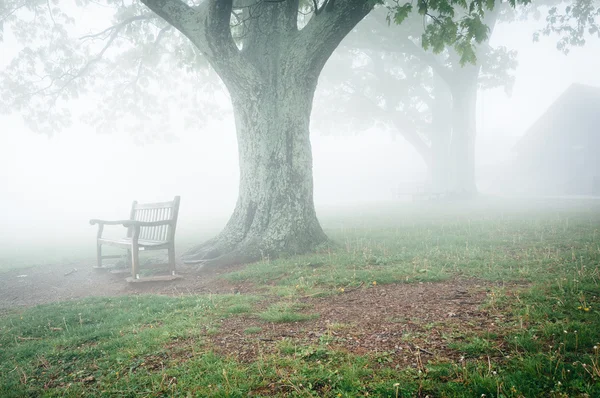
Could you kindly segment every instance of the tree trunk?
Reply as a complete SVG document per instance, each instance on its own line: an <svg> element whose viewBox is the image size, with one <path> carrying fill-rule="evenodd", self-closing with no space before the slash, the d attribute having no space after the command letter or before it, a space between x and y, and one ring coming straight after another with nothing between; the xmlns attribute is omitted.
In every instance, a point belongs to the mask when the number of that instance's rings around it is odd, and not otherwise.
<svg viewBox="0 0 600 398"><path fill-rule="evenodd" d="M481 69L481 64L460 66L456 52L451 52L452 62L454 70L448 83L452 94L452 128L451 151L453 162L452 173L453 175L451 192L458 197L469 198L477 195L477 191L475 168L476 112L479 76ZM489 36L493 33L501 8L499 4L485 14L484 22L490 29ZM483 56L483 49L489 45L487 41L475 49L478 57Z"/></svg>
<svg viewBox="0 0 600 398"><path fill-rule="evenodd" d="M431 140L431 162L429 166L429 170L431 185L430 191L435 194L443 194L448 192L450 188L450 172L451 168L450 153L451 127L451 108L452 100L446 82L435 73L434 92L435 98L432 107Z"/></svg>
<svg viewBox="0 0 600 398"><path fill-rule="evenodd" d="M239 194L235 210L224 230L214 239L191 250L183 260L188 263L211 260L216 261L219 265L253 261L268 257L274 257L283 253L290 254L305 253L326 242L327 238L317 219L313 201L312 157L309 130L310 115L316 83L295 74L288 75L284 74L271 84L263 82L244 92L232 92L232 96L238 141L240 176Z"/></svg>
<svg viewBox="0 0 600 398"><path fill-rule="evenodd" d="M463 69L464 74L468 74L468 78L458 80L458 82L452 86L452 98L453 102L452 111L452 128L451 151L453 162L452 172L453 176L452 180L451 193L461 197L471 197L477 195L477 190L475 172L475 149L477 84L478 70L471 73ZM476 69L476 67L464 67L467 69Z"/></svg>

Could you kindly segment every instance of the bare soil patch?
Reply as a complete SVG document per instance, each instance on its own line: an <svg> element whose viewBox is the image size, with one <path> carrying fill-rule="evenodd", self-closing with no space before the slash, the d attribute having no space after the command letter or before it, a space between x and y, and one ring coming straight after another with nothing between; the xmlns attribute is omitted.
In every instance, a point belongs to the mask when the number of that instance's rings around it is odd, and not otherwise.
<svg viewBox="0 0 600 398"><path fill-rule="evenodd" d="M237 316L224 320L218 334L211 336L212 348L219 353L232 356L243 361L253 361L265 353L282 352L282 345L299 348L292 354L306 357L320 354L305 348L320 346L360 355L373 354L382 366L419 367L433 359L437 360L460 361L461 354L447 344L463 341L470 336L487 332L498 333L497 321L504 315L482 308L493 287L492 283L473 280L454 280L445 282L371 286L327 297L302 299L307 309L303 312L319 314L319 318L295 323L268 323L253 315ZM497 341L501 345L501 335Z"/></svg>

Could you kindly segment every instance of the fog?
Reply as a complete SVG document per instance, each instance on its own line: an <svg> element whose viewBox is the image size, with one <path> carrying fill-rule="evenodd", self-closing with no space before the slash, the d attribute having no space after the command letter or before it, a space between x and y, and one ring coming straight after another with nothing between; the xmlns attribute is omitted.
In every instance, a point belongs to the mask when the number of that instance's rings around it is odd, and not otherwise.
<svg viewBox="0 0 600 398"><path fill-rule="evenodd" d="M182 233L196 233L207 237L223 226L235 205L238 181L238 158L233 117L210 123L195 131L172 131L173 140L144 142L134 135L107 132L99 134L91 127L81 124L48 137L28 130L17 115L2 117L0 141L0 246L0 252L14 250L40 242L57 245L75 241L93 244L96 230L87 223L90 218L117 219L127 218L131 200L148 201L168 200L181 194L182 202L178 230ZM477 109L477 180L481 193L500 194L498 181L502 179L515 156L514 148L522 135L573 82L600 87L599 41L591 39L585 47L574 49L567 57L555 49L556 38L543 38L539 44L529 39L536 25L531 23L510 23L497 26L491 43L519 51L513 95L509 97L500 89L480 92ZM401 200L398 193L417 189L426 177L427 170L419 155L402 137L374 128L360 134L334 135L312 134L314 169L314 191L317 210L342 204ZM6 65L17 45L9 41L4 44L0 68Z"/></svg>

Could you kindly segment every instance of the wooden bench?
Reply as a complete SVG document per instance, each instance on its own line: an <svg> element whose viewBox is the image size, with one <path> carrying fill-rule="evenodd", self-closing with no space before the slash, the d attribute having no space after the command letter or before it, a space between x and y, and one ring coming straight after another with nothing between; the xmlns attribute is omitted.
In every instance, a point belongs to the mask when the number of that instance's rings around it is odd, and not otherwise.
<svg viewBox="0 0 600 398"><path fill-rule="evenodd" d="M97 268L108 268L102 265L102 259L119 258L119 255L102 255L102 245L108 245L127 249L128 262L131 266L131 277L126 279L130 282L171 280L179 277L175 273L175 249L174 240L180 201L180 197L176 196L173 201L168 202L140 204L134 201L131 208L129 220L110 221L94 219L90 220L91 225L98 224L97 243ZM168 249L168 267L171 275L140 278L139 271L140 266L139 259L139 250L160 250ZM118 239L103 238L103 234L105 225L122 225L128 229L125 237Z"/></svg>

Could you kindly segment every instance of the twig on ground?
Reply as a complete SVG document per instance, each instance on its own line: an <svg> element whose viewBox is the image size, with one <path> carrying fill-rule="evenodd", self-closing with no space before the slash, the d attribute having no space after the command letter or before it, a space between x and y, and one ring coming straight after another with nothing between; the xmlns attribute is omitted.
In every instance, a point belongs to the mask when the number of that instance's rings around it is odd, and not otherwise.
<svg viewBox="0 0 600 398"><path fill-rule="evenodd" d="M417 346L416 348L420 351L430 355L433 356L434 356L436 355L432 352Z"/></svg>

